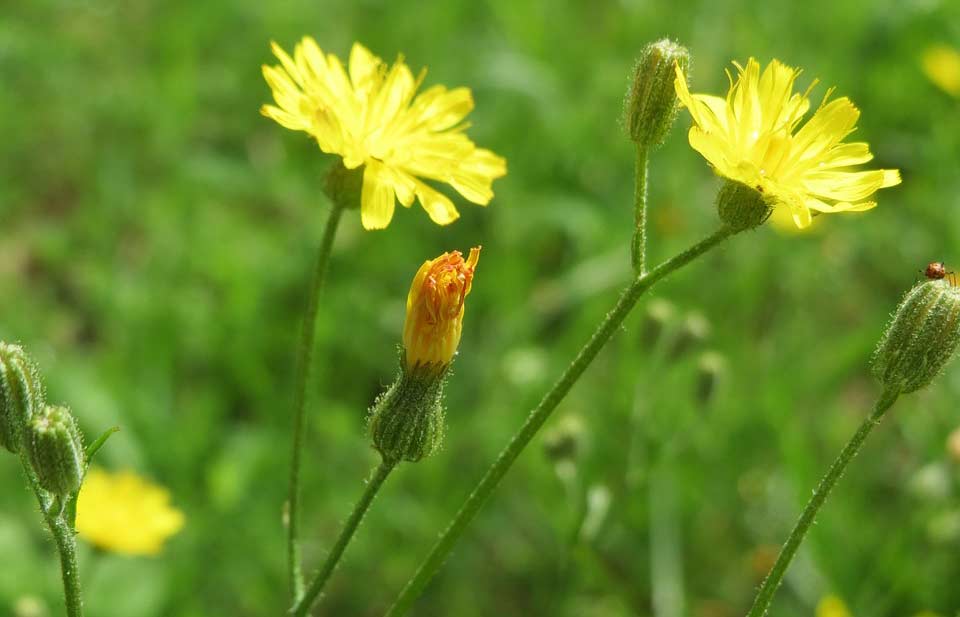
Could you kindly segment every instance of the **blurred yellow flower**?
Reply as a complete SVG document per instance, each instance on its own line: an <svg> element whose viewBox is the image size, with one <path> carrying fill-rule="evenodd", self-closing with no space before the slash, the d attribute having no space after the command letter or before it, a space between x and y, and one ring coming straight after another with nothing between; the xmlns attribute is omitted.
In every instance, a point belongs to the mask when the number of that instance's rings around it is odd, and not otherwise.
<svg viewBox="0 0 960 617"><path fill-rule="evenodd" d="M945 92L960 99L960 51L946 44L938 44L925 49L922 60L922 68L928 79Z"/></svg>
<svg viewBox="0 0 960 617"><path fill-rule="evenodd" d="M751 58L745 67L735 63L739 73L736 82L730 74L730 87L726 98L702 94L690 94L683 71L677 66L675 85L680 102L690 111L694 123L688 134L690 145L703 155L721 176L754 188L763 194L770 206L787 208L796 226L803 228L811 224L811 211L826 213L867 210L876 206L876 201L867 201L878 189L900 184L898 170L853 171L853 167L873 159L865 142L843 143L843 139L855 129L860 112L846 96L827 102L830 92L810 119L798 129L800 123L810 106L808 91L802 95L793 92L794 82L800 71L774 60L761 72L759 63Z"/></svg>
<svg viewBox="0 0 960 617"><path fill-rule="evenodd" d="M816 608L816 617L851 617L851 613L842 599L835 595L827 595L820 600Z"/></svg>
<svg viewBox="0 0 960 617"><path fill-rule="evenodd" d="M264 105L260 111L286 128L308 132L316 139L322 151L341 155L345 167L352 170L364 165L361 198L361 220L365 229L383 229L391 222L396 199L409 208L416 197L433 221L444 226L459 217L452 201L420 178L447 183L473 204L487 205L493 197L492 181L506 174L506 161L488 150L479 148L464 133L468 125L462 122L474 105L470 89L463 87L450 90L437 84L416 95L426 71L415 78L401 57L389 68L361 44L354 43L349 60L349 75L336 55L323 53L313 38L305 37L296 45L292 58L274 42L272 48L281 65L263 66L263 74L272 90L276 105Z"/></svg>
<svg viewBox="0 0 960 617"><path fill-rule="evenodd" d="M184 526L184 514L170 505L170 495L166 489L152 484L132 472L111 473L98 468L91 468L87 474L78 496L76 526L78 535L101 549L127 555L154 555L160 552L166 539L175 534Z"/></svg>
<svg viewBox="0 0 960 617"><path fill-rule="evenodd" d="M406 318L403 337L407 367L411 369L418 365L448 365L456 351L461 337L465 298L471 292L472 280L479 257L480 247L472 248L466 262L459 251L445 253L435 259L426 261L417 272L408 294Z"/></svg>

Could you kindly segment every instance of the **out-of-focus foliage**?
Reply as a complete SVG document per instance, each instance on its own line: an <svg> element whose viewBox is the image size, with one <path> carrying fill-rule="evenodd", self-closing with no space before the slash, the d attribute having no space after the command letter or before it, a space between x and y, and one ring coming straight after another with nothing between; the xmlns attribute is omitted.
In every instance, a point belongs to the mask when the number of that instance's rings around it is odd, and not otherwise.
<svg viewBox="0 0 960 617"><path fill-rule="evenodd" d="M807 495L878 393L866 365L885 319L928 260L960 264L960 105L923 75L924 50L940 43L960 47L960 4L946 0L844 2L459 0L413 3L358 0L299 2L12 0L0 10L0 337L23 343L43 366L52 403L69 403L89 437L116 423L122 427L97 458L108 469L131 469L169 488L187 523L158 558L131 558L80 551L87 606L91 617L278 615L286 604L281 512L288 464L293 352L305 288L328 203L320 191L327 160L305 136L283 130L257 113L270 94L260 74L272 38L288 48L305 33L342 57L356 39L386 59L402 53L413 68L429 66L426 84L469 85L477 100L470 136L508 158L510 168L489 208L461 207L462 219L441 229L419 214L401 209L387 232L362 232L356 211L342 225L321 310L306 459L304 524L308 570L321 559L376 458L364 433L365 409L394 374L407 285L421 262L446 250L484 247L447 396L449 429L444 451L391 477L330 585L321 615L380 615L498 450L604 314L628 278L633 149L618 123L629 71L644 43L668 35L691 47L696 91L723 92L729 60L778 58L850 96L864 112L857 133L877 154L876 166L902 169L904 185L880 193L880 207L866 214L828 217L805 234L784 234L769 226L736 240L657 288L655 294L710 320L710 346L726 356L726 370L708 411L694 406L697 353L664 362L640 345L639 310L557 411L579 416L585 436L573 483L536 449L526 452L417 606L421 616L555 615L616 617L650 612L650 483L623 483L629 418L636 401L657 418L655 435L683 434L671 454L673 546L682 558L682 598L689 614L704 617L739 616ZM775 603L777 616L811 616L820 597L835 593L858 615L952 614L960 604L960 468L946 456L946 435L959 424L960 367L955 366L931 388L902 400L862 453L825 509ZM61 605L54 554L12 456L0 457L0 614L42 603L55 615ZM678 128L651 160L651 261L666 258L714 228L717 180L684 139L689 117L682 111ZM571 529L583 514L570 499L590 494L583 541L571 546Z"/></svg>

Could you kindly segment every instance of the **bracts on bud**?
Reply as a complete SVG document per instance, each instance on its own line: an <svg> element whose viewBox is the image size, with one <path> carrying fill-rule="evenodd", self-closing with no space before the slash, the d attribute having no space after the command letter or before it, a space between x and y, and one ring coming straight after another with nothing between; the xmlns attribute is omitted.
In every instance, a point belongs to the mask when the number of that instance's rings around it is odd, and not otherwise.
<svg viewBox="0 0 960 617"><path fill-rule="evenodd" d="M955 287L945 280L927 280L916 285L908 292L897 309L880 342L873 358L873 373L887 389L901 393L909 393L924 387L940 374L955 352L960 341L960 288Z"/></svg>
<svg viewBox="0 0 960 617"><path fill-rule="evenodd" d="M33 415L39 411L43 404L44 397L41 379L35 364L20 346L0 342L0 444L13 453L19 453L23 447L28 425Z"/></svg>
<svg viewBox="0 0 960 617"><path fill-rule="evenodd" d="M385 461L401 461L416 462L436 452L442 444L444 428L444 412L442 404L443 388L448 366L418 365L410 369L401 361L400 375L394 384L378 398L371 411L370 420L370 431L373 444Z"/></svg>
<svg viewBox="0 0 960 617"><path fill-rule="evenodd" d="M676 66L680 66L685 75L688 71L690 56L686 48L667 39L663 39L646 45L634 68L632 82L625 101L624 118L624 125L631 139L639 145L648 148L656 147L664 141L674 122L678 108L678 101L674 84L676 76Z"/></svg>
<svg viewBox="0 0 960 617"><path fill-rule="evenodd" d="M41 486L49 492L64 497L72 494L79 489L85 470L85 456L82 435L70 410L61 406L46 406L31 419L27 449L28 458Z"/></svg>
<svg viewBox="0 0 960 617"><path fill-rule="evenodd" d="M739 232L754 228L766 222L772 212L772 208L765 199L763 194L755 188L732 180L727 180L717 195L717 208L720 219L728 228L735 232Z"/></svg>

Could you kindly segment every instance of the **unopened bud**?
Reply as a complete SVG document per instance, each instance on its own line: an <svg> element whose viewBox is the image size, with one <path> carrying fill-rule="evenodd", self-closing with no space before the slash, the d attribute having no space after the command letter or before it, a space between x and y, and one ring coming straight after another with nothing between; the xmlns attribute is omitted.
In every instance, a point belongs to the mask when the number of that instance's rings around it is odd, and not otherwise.
<svg viewBox="0 0 960 617"><path fill-rule="evenodd" d="M955 352L960 341L960 290L945 279L924 281L914 286L906 295L897 309L880 342L873 358L873 373L888 390L900 393L909 393L924 387L940 374Z"/></svg>
<svg viewBox="0 0 960 617"><path fill-rule="evenodd" d="M585 433L583 423L579 416L571 415L563 418L544 436L544 451L547 457L555 463L561 463L567 461L574 461L582 448Z"/></svg>
<svg viewBox="0 0 960 617"><path fill-rule="evenodd" d="M710 325L706 318L701 314L697 312L692 312L687 315L674 338L668 353L668 358L672 361L678 360L684 356L693 349L706 341L709 336L710 330Z"/></svg>
<svg viewBox="0 0 960 617"><path fill-rule="evenodd" d="M13 453L19 453L23 445L26 432L31 418L43 406L43 390L38 370L33 362L20 346L0 342L0 444Z"/></svg>
<svg viewBox="0 0 960 617"><path fill-rule="evenodd" d="M41 486L52 493L62 496L70 495L79 489L85 469L85 456L82 435L73 416L68 408L60 406L46 406L43 410L34 416L30 422L28 453L29 459Z"/></svg>
<svg viewBox="0 0 960 617"><path fill-rule="evenodd" d="M657 298L651 301L647 307L644 315L640 333L640 338L642 346L648 349L654 347L659 341L675 317L676 311L673 304L666 300Z"/></svg>
<svg viewBox="0 0 960 617"><path fill-rule="evenodd" d="M764 223L771 215L772 209L760 191L750 186L728 179L721 188L717 196L717 206L719 218L731 231L738 232L754 228Z"/></svg>
<svg viewBox="0 0 960 617"><path fill-rule="evenodd" d="M708 406L712 403L726 367L726 361L720 353L712 351L702 353L698 362L695 389L695 395L698 402L703 406Z"/></svg>
<svg viewBox="0 0 960 617"><path fill-rule="evenodd" d="M632 82L625 101L624 123L631 139L639 145L649 148L656 147L662 143L671 129L677 114L678 104L674 83L676 76L676 68L678 64L685 75L688 71L690 56L687 49L667 39L663 39L646 46L634 68Z"/></svg>

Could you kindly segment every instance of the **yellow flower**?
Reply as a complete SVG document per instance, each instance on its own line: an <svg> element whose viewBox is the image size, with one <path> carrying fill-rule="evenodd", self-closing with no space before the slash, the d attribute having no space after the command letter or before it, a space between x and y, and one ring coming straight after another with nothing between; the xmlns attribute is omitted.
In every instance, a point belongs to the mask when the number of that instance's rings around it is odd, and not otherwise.
<svg viewBox="0 0 960 617"><path fill-rule="evenodd" d="M472 248L466 262L459 251L445 253L435 259L426 261L417 272L408 294L406 318L403 337L407 367L411 369L418 365L430 364L443 366L449 364L458 346L461 335L466 296L470 293L473 276L479 257L480 247Z"/></svg>
<svg viewBox="0 0 960 617"><path fill-rule="evenodd" d="M729 74L731 84L726 98L702 94L690 94L683 71L677 66L675 85L679 99L689 110L694 122L688 135L691 146L705 157L720 176L752 187L762 193L770 206L788 208L795 224L802 229L811 223L811 211L822 213L865 210L875 207L876 202L868 200L878 189L900 184L900 176L897 170L854 171L853 167L873 159L865 142L844 143L843 139L855 129L860 112L847 97L827 102L829 91L818 109L803 126L798 127L811 104L806 94L793 93L794 82L800 71L773 60L761 73L759 63L751 58L745 67L735 64L739 73L736 83Z"/></svg>
<svg viewBox="0 0 960 617"><path fill-rule="evenodd" d="M389 68L361 44L354 43L349 60L349 75L336 55L323 53L313 38L305 37L296 45L292 58L274 42L271 47L282 65L262 67L277 106L265 104L260 111L286 128L308 132L316 139L322 152L340 155L346 168L355 169L364 165L361 198L361 220L365 229L384 229L392 218L396 197L406 208L418 199L433 221L444 226L460 216L450 199L421 179L447 183L473 204L487 205L493 197L492 181L506 174L506 161L488 150L479 148L464 134L468 124L461 122L474 106L471 90L462 87L451 90L437 84L416 95L426 71L415 78L401 57Z"/></svg>
<svg viewBox="0 0 960 617"><path fill-rule="evenodd" d="M923 54L922 63L923 70L928 79L945 92L960 99L960 52L949 45L941 44L929 47Z"/></svg>
<svg viewBox="0 0 960 617"><path fill-rule="evenodd" d="M835 595L827 595L822 598L817 605L815 613L816 617L851 617L851 613L842 599Z"/></svg>
<svg viewBox="0 0 960 617"><path fill-rule="evenodd" d="M120 472L113 474L98 468L91 468L87 474L78 496L76 526L78 535L101 549L128 555L154 555L160 552L165 540L179 531L184 525L184 513L169 505L170 495L164 488L154 485L132 472Z"/></svg>

